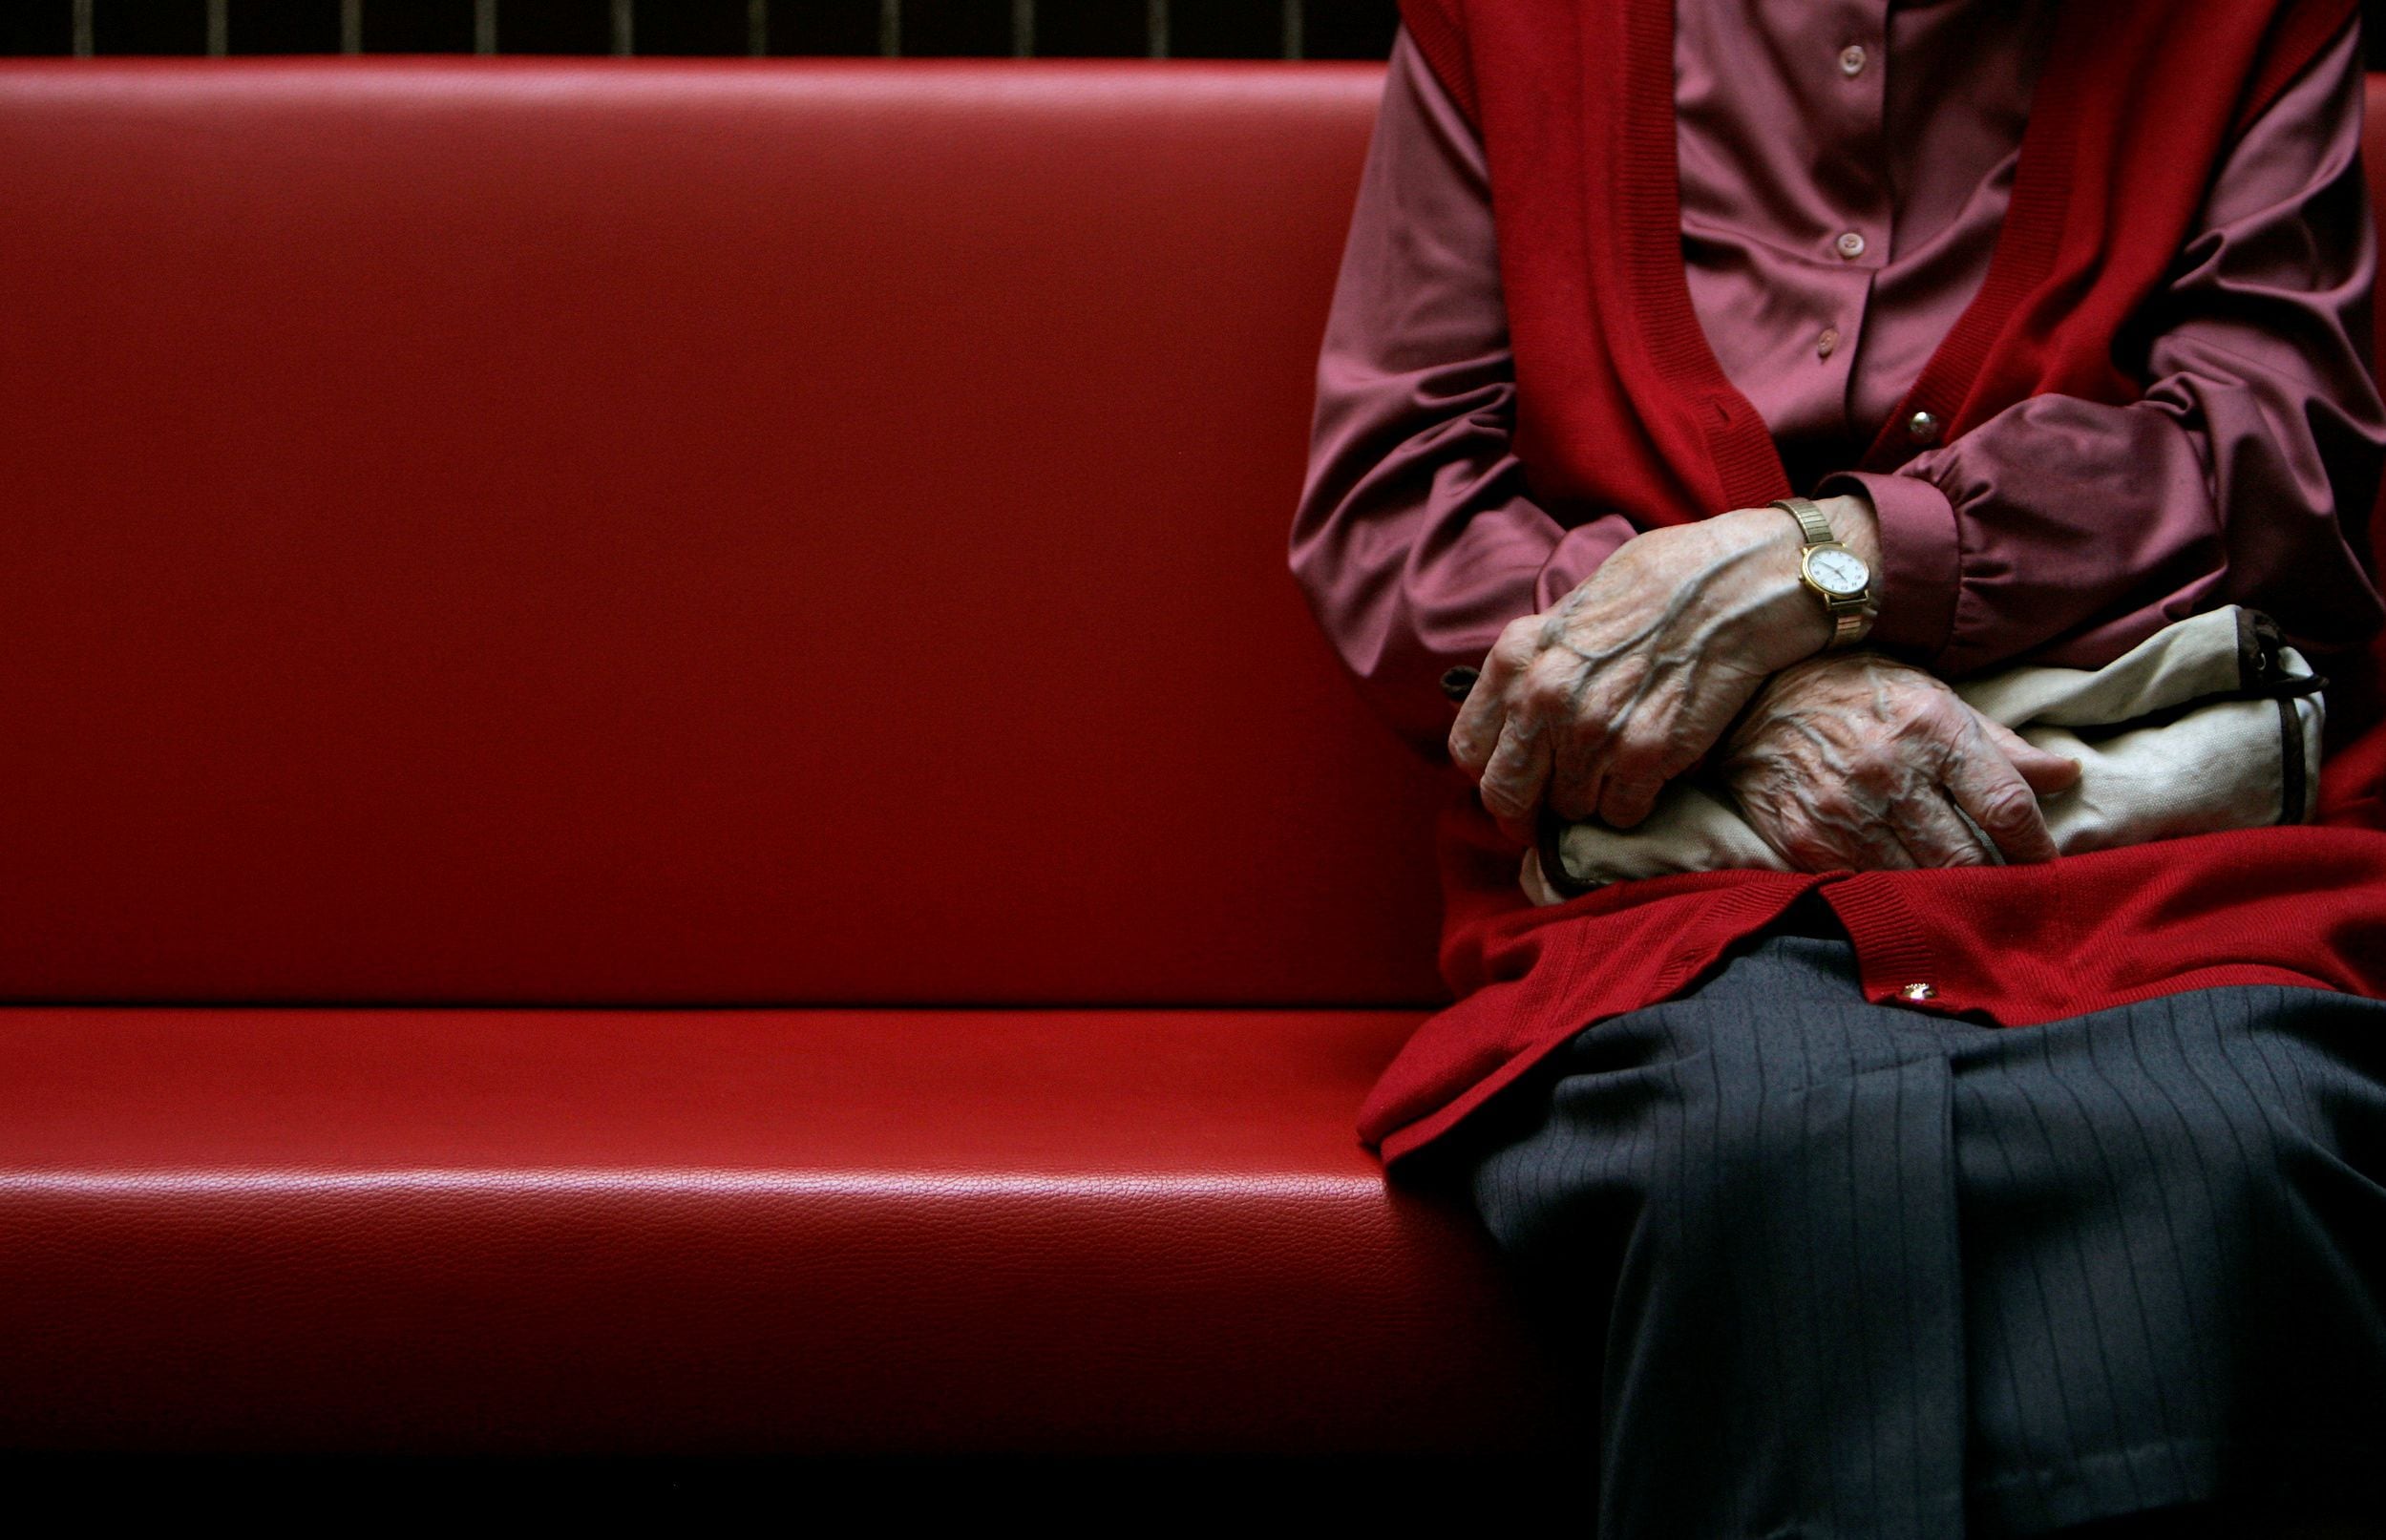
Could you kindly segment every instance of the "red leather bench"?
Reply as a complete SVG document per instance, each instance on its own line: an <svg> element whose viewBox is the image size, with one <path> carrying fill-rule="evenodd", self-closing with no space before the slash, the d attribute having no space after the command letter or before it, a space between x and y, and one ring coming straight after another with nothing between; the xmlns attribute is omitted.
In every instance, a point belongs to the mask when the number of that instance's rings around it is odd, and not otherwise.
<svg viewBox="0 0 2386 1540"><path fill-rule="evenodd" d="M1510 1447L1542 1421L1531 1357L1485 1248L1454 1208L1387 1191L1351 1129L1362 1089L1436 991L1425 825L1438 790L1356 703L1283 570L1316 346L1380 74L1364 67L302 61L0 65L0 1445L21 1448L436 1450L1383 1450Z"/></svg>
<svg viewBox="0 0 2386 1540"><path fill-rule="evenodd" d="M0 65L0 1445L13 1449L1035 1451L1511 1449L1557 1425L1511 1298L1456 1209L1386 1189L1350 1132L1359 1095L1436 991L1424 827L1440 789L1365 717L1304 615L1280 557L1302 461L1311 364L1379 76L1361 66L317 63Z"/></svg>

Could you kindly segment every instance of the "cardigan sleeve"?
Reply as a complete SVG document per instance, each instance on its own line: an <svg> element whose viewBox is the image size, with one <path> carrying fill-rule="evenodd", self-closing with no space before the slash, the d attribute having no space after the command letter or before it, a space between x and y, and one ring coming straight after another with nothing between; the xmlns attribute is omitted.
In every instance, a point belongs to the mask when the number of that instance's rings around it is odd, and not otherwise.
<svg viewBox="0 0 2386 1540"><path fill-rule="evenodd" d="M2299 643L2325 651L2355 644L2378 626L2380 602L2341 520L2367 526L2386 454L2386 421L2368 361L2376 245L2359 154L2364 83L2357 16L2259 112L2232 145L2165 285L2141 313L2147 387L2139 401L2117 407L2052 393L2030 398L1890 474L1842 473L1822 482L1821 493L1866 489L1879 511L1883 540L1882 616L1874 641L1956 677L2019 660L2099 666L2176 618L2233 601L2270 612Z"/></svg>
<svg viewBox="0 0 2386 1540"><path fill-rule="evenodd" d="M1515 391L1483 151L1461 111L1404 32L1396 41L1321 349L1308 476L1291 537L1291 565L1322 626L1383 714L1417 744L1436 753L1455 713L1436 683L1449 666L1478 665L1508 621L1541 610L1577 584L1638 529L1619 514L1568 529L1533 502L1510 445Z"/></svg>

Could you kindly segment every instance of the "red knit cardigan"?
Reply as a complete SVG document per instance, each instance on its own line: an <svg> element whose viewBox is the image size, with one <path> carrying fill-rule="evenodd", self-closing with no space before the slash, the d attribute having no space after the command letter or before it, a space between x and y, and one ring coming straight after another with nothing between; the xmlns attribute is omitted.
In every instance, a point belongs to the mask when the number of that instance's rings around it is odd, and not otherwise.
<svg viewBox="0 0 2386 1540"><path fill-rule="evenodd" d="M1620 884L1546 910L1529 906L1517 885L1519 856L1466 792L1453 796L1440 830L1446 909L1441 969L1459 1001L1423 1024L1367 1100L1361 1132L1392 1162L1423 1149L1587 1024L1683 992L1803 894L1819 891L1854 939L1868 999L2016 1027L2200 986L2265 982L2386 995L2386 732L2375 730L2333 753L2322 778L2322 825L2203 836L2021 867L1809 875L1728 871ZM1766 423L1726 378L1696 319L1680 252L1672 94L1673 0L1402 0L1409 35L1485 141L1518 390L1515 446L1536 498L1566 523L1622 507L1650 523L1680 523L1791 493ZM2348 21L2356 0L2096 0L2061 7L1988 275L1862 463L1887 471L1915 451L1898 425L1927 409L1958 435L2026 396L2050 391L2115 404L2141 393L2127 324L2176 259L2227 147Z"/></svg>

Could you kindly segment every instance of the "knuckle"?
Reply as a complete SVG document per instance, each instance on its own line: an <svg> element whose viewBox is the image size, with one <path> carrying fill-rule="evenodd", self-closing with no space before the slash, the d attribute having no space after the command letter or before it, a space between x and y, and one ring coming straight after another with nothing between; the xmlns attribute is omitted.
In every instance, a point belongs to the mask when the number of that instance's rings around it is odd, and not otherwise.
<svg viewBox="0 0 2386 1540"><path fill-rule="evenodd" d="M1605 737L1606 768L1611 778L1624 783L1638 783L1653 779L1658 756L1656 746L1650 742L1645 732L1629 729Z"/></svg>
<svg viewBox="0 0 2386 1540"><path fill-rule="evenodd" d="M1598 712L1574 709L1571 699L1555 720L1572 752L1579 759L1603 761L1613 750L1615 740L1609 724Z"/></svg>
<svg viewBox="0 0 2386 1540"><path fill-rule="evenodd" d="M1981 793L1976 800L1977 816L1990 827L2002 831L2027 830L2039 822L2039 813L2036 798L2024 785L2001 783Z"/></svg>
<svg viewBox="0 0 2386 1540"><path fill-rule="evenodd" d="M1669 711L1655 705L1630 712L1625 719L1615 725L1611 734L1621 752L1628 752L1636 759L1653 765L1664 754L1676 736Z"/></svg>
<svg viewBox="0 0 2386 1540"><path fill-rule="evenodd" d="M1572 683L1561 666L1543 661L1535 664L1525 675L1519 693L1528 706L1546 714L1555 714L1564 710L1572 701Z"/></svg>
<svg viewBox="0 0 2386 1540"><path fill-rule="evenodd" d="M1480 795L1486 809L1498 817L1520 817L1530 811L1530 803L1511 780L1504 776L1486 776L1480 787Z"/></svg>

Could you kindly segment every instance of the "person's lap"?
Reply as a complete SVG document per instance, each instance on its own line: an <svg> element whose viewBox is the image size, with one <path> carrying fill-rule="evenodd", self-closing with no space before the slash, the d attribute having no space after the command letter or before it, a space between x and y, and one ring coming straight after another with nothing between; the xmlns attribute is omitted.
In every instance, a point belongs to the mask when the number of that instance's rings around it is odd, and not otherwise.
<svg viewBox="0 0 2386 1540"><path fill-rule="evenodd" d="M2355 1475L2386 1424L2386 1005L2309 989L2210 989L2031 1028L1991 1028L1861 1000L1848 945L1812 922L1757 944L1687 998L1600 1023L1575 1038L1471 1159L1471 1187L1486 1222L1541 1296L1603 1347L1601 1533L1615 1536L2038 1534L2120 1514Z"/></svg>

